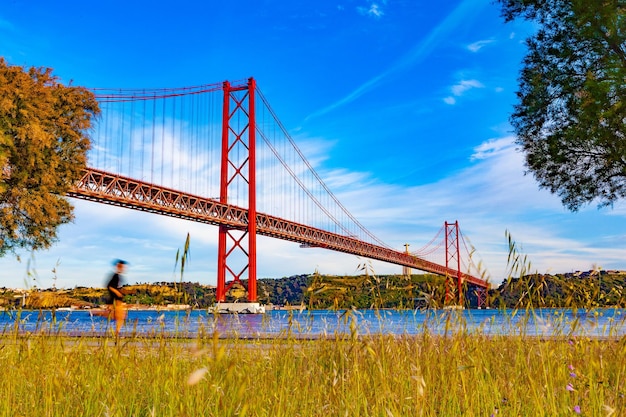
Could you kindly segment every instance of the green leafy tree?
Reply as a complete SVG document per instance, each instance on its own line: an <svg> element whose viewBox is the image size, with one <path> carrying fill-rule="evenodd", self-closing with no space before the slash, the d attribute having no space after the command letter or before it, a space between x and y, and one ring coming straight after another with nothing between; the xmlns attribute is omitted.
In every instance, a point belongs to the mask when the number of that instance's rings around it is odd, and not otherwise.
<svg viewBox="0 0 626 417"><path fill-rule="evenodd" d="M72 185L80 178L81 170L86 164L86 153L91 145L87 132L91 126L92 120L99 112L98 104L93 94L84 88L62 85L49 68L31 68L26 71L23 67L10 65L0 57L0 256L23 248L35 250L49 247L57 238L56 227L73 219L72 206L64 196Z"/></svg>
<svg viewBox="0 0 626 417"><path fill-rule="evenodd" d="M626 3L620 0L497 0L502 6L502 14L506 21L522 18L534 22L539 29L527 40L528 52L523 63L518 94L519 102L515 107L511 121L517 135L517 141L525 154L528 171L533 174L540 186L558 195L569 210L576 211L583 205L596 201L601 206L609 206L626 195L626 106L623 100L626 94Z"/></svg>

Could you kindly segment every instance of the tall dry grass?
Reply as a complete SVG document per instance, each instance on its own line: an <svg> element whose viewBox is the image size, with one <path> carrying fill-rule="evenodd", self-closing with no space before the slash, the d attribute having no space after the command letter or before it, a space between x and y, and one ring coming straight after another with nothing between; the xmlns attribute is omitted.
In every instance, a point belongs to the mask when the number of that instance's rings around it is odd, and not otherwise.
<svg viewBox="0 0 626 417"><path fill-rule="evenodd" d="M218 332L200 334L194 339L166 337L91 338L25 334L17 329L0 335L0 416L121 416L265 416L280 417L309 416L572 416L626 416L626 338L598 339L557 333L546 339L522 334L499 336L466 331L461 315L448 314L445 320L457 320L443 336L425 326L419 335L411 336L359 334L356 313L348 310L343 316L351 331L313 340L301 340L288 332L280 339L222 338ZM510 254L512 266L518 273L527 269L525 258L519 255L512 243ZM530 318L535 314L531 308L515 313ZM534 294L529 287L528 298Z"/></svg>
<svg viewBox="0 0 626 417"><path fill-rule="evenodd" d="M483 336L460 331L443 336L426 331L416 336L360 335L354 327L352 333L313 340L301 340L289 337L279 340L221 339L217 333L196 339L130 337L126 339L98 338L5 334L0 341L0 416L420 416L563 416L580 414L592 416L625 415L626 340L556 337L545 340L526 336Z"/></svg>

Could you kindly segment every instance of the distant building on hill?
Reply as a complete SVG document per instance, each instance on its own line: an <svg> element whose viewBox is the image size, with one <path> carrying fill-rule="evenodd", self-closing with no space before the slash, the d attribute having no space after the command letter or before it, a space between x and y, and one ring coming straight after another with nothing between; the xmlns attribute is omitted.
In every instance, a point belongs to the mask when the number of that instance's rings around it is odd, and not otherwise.
<svg viewBox="0 0 626 417"><path fill-rule="evenodd" d="M590 270L586 271L576 271L569 273L563 274L565 278L586 278L595 276L600 275L600 276L605 275L619 275L626 274L626 271L622 270Z"/></svg>

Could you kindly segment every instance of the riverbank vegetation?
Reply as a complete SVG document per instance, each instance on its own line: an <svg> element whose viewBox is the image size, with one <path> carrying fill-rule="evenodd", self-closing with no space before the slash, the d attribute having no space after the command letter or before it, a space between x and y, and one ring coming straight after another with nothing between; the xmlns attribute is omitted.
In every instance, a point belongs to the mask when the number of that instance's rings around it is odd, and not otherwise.
<svg viewBox="0 0 626 417"><path fill-rule="evenodd" d="M445 295L445 278L429 274L415 274L408 277L395 275L379 276L368 274L356 276L330 276L318 274L307 275L303 274L279 279L258 279L258 302L269 305L303 305L311 309L380 308L391 308L408 309L443 306ZM626 272L597 270L587 272L549 275L543 274L526 274L521 277L504 280L498 287L490 290L487 295L487 306L492 308L561 307L626 307ZM77 308L93 307L106 303L107 296L105 288L76 287L72 289L34 289L23 291L0 288L0 308L22 307L36 309L60 308L73 306ZM165 306L169 304L186 304L193 308L207 308L215 304L215 287L189 282L163 282L151 284L126 285L126 302L131 305L144 306ZM243 285L234 285L227 295L227 301L231 302L248 297ZM471 289L465 291L469 306L477 306Z"/></svg>

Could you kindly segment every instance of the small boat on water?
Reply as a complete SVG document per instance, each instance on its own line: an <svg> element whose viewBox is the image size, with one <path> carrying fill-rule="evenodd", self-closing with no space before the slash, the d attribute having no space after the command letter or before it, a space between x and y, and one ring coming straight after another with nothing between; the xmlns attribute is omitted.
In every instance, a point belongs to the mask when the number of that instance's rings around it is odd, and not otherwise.
<svg viewBox="0 0 626 417"><path fill-rule="evenodd" d="M98 317L104 317L110 319L114 318L113 317L113 312L111 309L105 308L98 308L94 309L90 309L89 312L91 317L97 316Z"/></svg>
<svg viewBox="0 0 626 417"><path fill-rule="evenodd" d="M443 310L464 310L465 308L464 306L458 305L448 305L443 307Z"/></svg>

